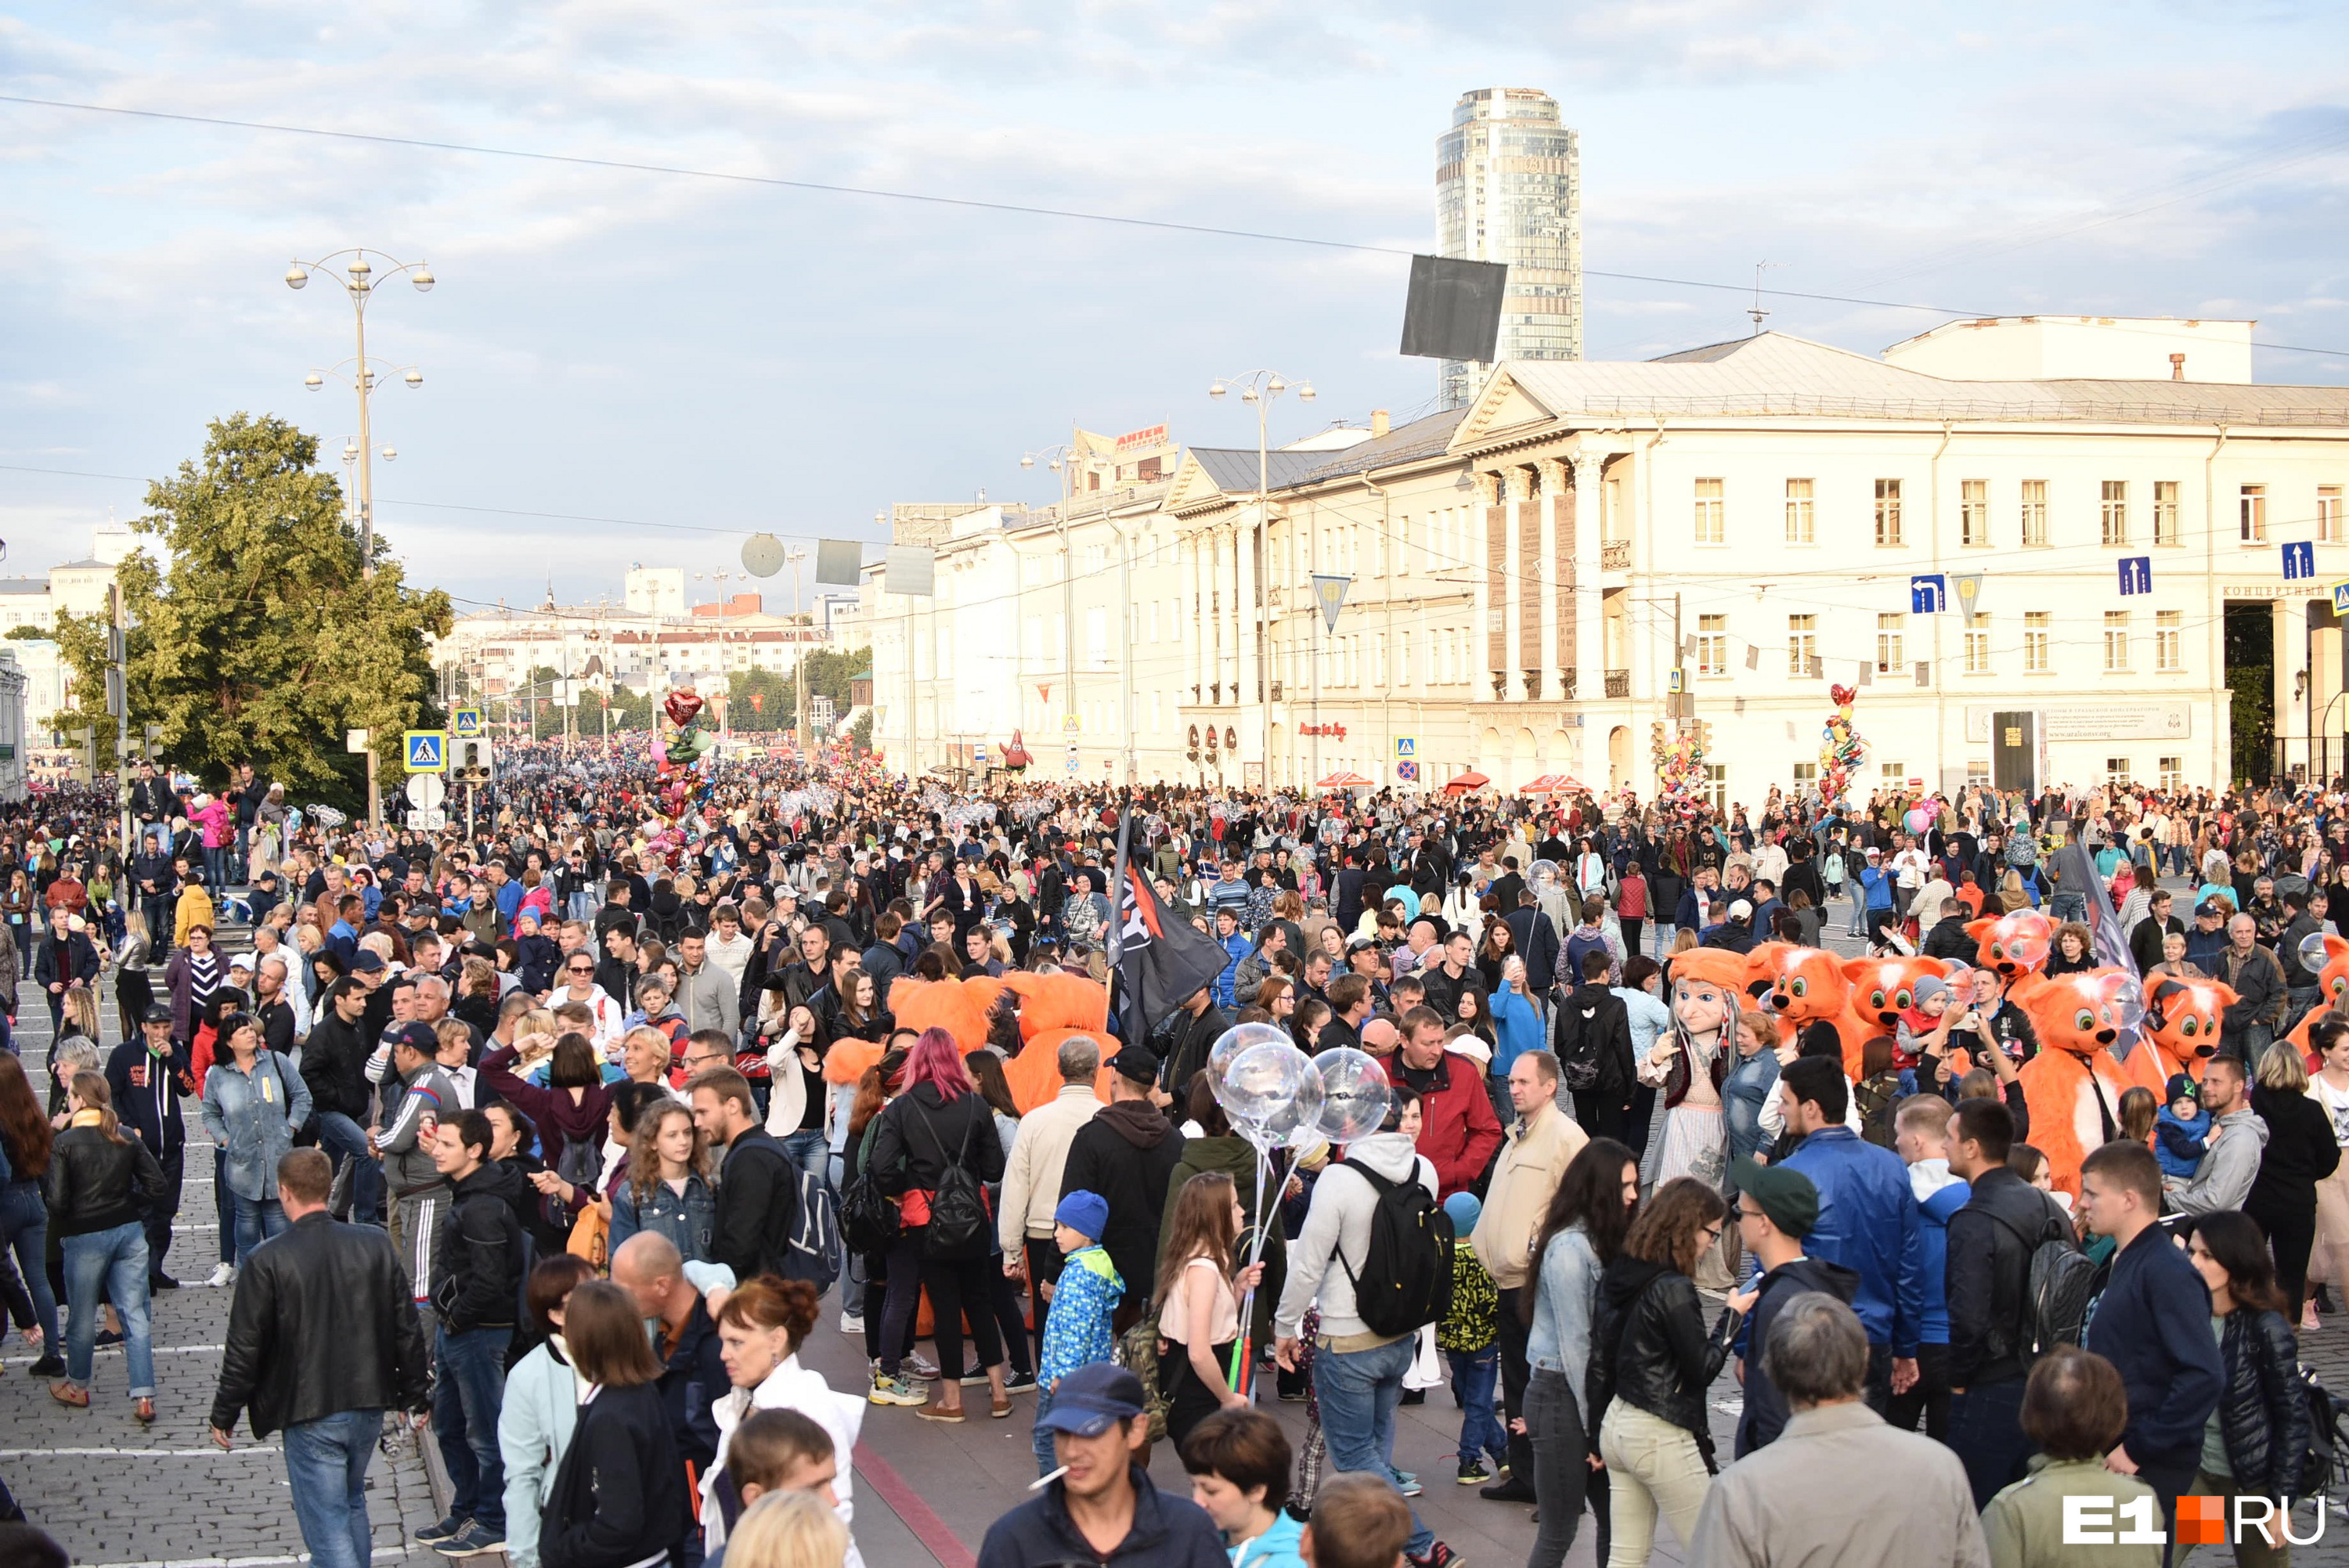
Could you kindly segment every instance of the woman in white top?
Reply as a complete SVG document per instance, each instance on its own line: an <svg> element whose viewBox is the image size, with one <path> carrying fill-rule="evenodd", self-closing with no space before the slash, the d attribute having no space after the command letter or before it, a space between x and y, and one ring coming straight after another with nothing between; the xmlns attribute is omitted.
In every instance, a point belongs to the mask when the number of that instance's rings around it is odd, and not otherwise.
<svg viewBox="0 0 2349 1568"><path fill-rule="evenodd" d="M2311 1027L2311 1044L2322 1065L2311 1078L2307 1092L2328 1113L2337 1143L2345 1150L2342 1166L2316 1183L2317 1236L2309 1271L2310 1282L2329 1281L2336 1301L2349 1284L2349 1026L2329 1018ZM2319 1327L2313 1295L2302 1311L2302 1330L2308 1333Z"/></svg>
<svg viewBox="0 0 2349 1568"><path fill-rule="evenodd" d="M1218 1408L1247 1406L1247 1399L1232 1388L1224 1373L1239 1330L1239 1295L1254 1287L1261 1276L1262 1264L1239 1265L1239 1232L1249 1222L1230 1176L1212 1171L1193 1176L1175 1197L1154 1294L1163 1304L1159 1319L1160 1336L1168 1343L1158 1359L1161 1392L1168 1400L1167 1436L1178 1452L1193 1427Z"/></svg>
<svg viewBox="0 0 2349 1568"><path fill-rule="evenodd" d="M503 1464L507 1553L511 1568L537 1568L540 1520L576 1425L578 1405L588 1386L574 1369L562 1332L566 1303L577 1285L596 1276L588 1261L564 1253L541 1260L533 1270L527 1288L528 1305L548 1336L518 1361L507 1377L498 1419L498 1439Z"/></svg>
<svg viewBox="0 0 2349 1568"><path fill-rule="evenodd" d="M740 1501L720 1491L732 1433L753 1409L791 1408L814 1419L832 1438L838 1468L833 1485L842 1524L853 1525L852 1465L844 1460L853 1453L864 1408L864 1401L831 1390L823 1376L801 1364L796 1353L820 1315L820 1298L812 1284L761 1276L728 1294L717 1315L722 1360L733 1387L710 1407L721 1436L716 1460L701 1482L701 1517L706 1550L714 1552L724 1541ZM852 1540L844 1568L863 1568L863 1562Z"/></svg>

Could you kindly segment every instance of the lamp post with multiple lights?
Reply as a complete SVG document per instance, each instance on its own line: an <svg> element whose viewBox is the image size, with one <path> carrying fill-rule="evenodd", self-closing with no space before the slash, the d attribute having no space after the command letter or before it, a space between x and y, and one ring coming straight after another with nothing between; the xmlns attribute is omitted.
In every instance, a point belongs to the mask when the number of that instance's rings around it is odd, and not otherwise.
<svg viewBox="0 0 2349 1568"><path fill-rule="evenodd" d="M355 314L356 353L353 358L322 372L314 368L304 379L310 390L321 390L326 375L333 375L356 389L358 404L357 466L358 473L358 519L363 572L370 577L374 572L371 471L372 459L370 405L377 377L367 359L365 334L365 314L375 289L405 273L419 294L430 291L436 281L427 263L400 263L376 253L389 266L379 278L366 249L351 249L306 263L295 260L284 277L288 286L297 291L305 287L312 274L347 255L350 259L343 268L348 281L343 284L351 300ZM411 390L421 386L421 371L412 366L396 372ZM382 455L389 461L397 454L387 445ZM346 364L352 368L347 377L343 373Z"/></svg>
<svg viewBox="0 0 2349 1568"><path fill-rule="evenodd" d="M1270 731L1271 727L1268 563L1268 416L1271 401L1293 390L1301 401L1311 402L1317 396L1309 380L1292 384L1275 370L1258 369L1214 381L1207 395L1219 401L1230 391L1238 390L1242 401L1255 406L1258 421L1259 484L1257 498L1257 521L1253 549L1257 615L1257 689L1261 725L1260 736L1262 777L1259 782L1269 786L1271 779Z"/></svg>

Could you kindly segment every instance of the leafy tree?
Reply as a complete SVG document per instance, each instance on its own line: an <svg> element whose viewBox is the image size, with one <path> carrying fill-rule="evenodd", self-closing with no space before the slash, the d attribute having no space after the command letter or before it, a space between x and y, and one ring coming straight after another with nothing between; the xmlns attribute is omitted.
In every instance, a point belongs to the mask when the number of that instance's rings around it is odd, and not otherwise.
<svg viewBox="0 0 2349 1568"><path fill-rule="evenodd" d="M852 677L866 669L872 662L869 647L852 649L811 649L801 656L811 696L821 695L832 697L837 716L844 717L851 707L850 685ZM782 682L785 712L794 714L797 710L796 677L785 676Z"/></svg>
<svg viewBox="0 0 2349 1568"><path fill-rule="evenodd" d="M369 729L383 779L401 777L400 732L438 716L425 637L449 632L451 608L443 592L412 590L379 532L369 578L335 476L316 469L317 439L276 417L238 414L211 422L202 457L149 488L148 512L130 526L160 547L134 550L117 572L129 624L128 688L132 734L150 722L161 727L165 760L218 782L242 761L297 796L359 805L364 794L365 759L344 750L347 728ZM101 768L111 767L115 724L104 715L106 618L59 614L56 634L99 741Z"/></svg>
<svg viewBox="0 0 2349 1568"><path fill-rule="evenodd" d="M794 722L794 704L790 678L763 669L733 672L729 676L728 711L730 728L736 732L776 732L791 727Z"/></svg>

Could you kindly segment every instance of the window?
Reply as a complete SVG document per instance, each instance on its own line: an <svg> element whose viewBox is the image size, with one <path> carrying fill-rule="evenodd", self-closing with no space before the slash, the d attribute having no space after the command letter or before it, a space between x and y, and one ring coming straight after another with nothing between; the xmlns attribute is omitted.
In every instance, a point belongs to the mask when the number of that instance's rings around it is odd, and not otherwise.
<svg viewBox="0 0 2349 1568"><path fill-rule="evenodd" d="M1384 633L1373 634L1372 645L1371 685L1384 686L1388 682L1387 639Z"/></svg>
<svg viewBox="0 0 2349 1568"><path fill-rule="evenodd" d="M2158 788L2165 794L2177 792L2183 788L2183 757L2171 756L2159 758L2158 761Z"/></svg>
<svg viewBox="0 0 2349 1568"><path fill-rule="evenodd" d="M2127 542L2127 481L2106 480L2101 482L2100 523L2100 543L2108 546L2125 546Z"/></svg>
<svg viewBox="0 0 2349 1568"><path fill-rule="evenodd" d="M1095 669L1107 668L1111 664L1108 614L1106 609L1093 609L1086 611L1086 634L1089 661Z"/></svg>
<svg viewBox="0 0 2349 1568"><path fill-rule="evenodd" d="M1785 487L1785 542L1790 544L1811 544L1815 542L1814 481L1809 479L1788 479Z"/></svg>
<svg viewBox="0 0 2349 1568"><path fill-rule="evenodd" d="M2104 669L2108 673L2127 672L2129 668L2129 612L2105 612L2103 619Z"/></svg>
<svg viewBox="0 0 2349 1568"><path fill-rule="evenodd" d="M1726 615L1706 614L1699 616L1696 641L1696 673L1701 676L1720 676L1727 673Z"/></svg>
<svg viewBox="0 0 2349 1568"><path fill-rule="evenodd" d="M2182 671L2182 611L2170 610L2156 612L2156 667L2159 672L2171 673Z"/></svg>
<svg viewBox="0 0 2349 1568"><path fill-rule="evenodd" d="M1694 480L1694 542L1698 544L1723 544L1725 541L1723 480L1717 478L1701 478Z"/></svg>
<svg viewBox="0 0 2349 1568"><path fill-rule="evenodd" d="M1966 784L1968 788L1988 788L1992 782L1991 764L1985 759L1969 759L1966 765Z"/></svg>
<svg viewBox="0 0 2349 1568"><path fill-rule="evenodd" d="M1707 764L1705 768L1706 780L1703 793L1714 810L1723 812L1727 811L1726 767L1721 764Z"/></svg>
<svg viewBox="0 0 2349 1568"><path fill-rule="evenodd" d="M1406 686L1412 684L1413 677L1411 634L1407 630L1397 633L1397 684Z"/></svg>
<svg viewBox="0 0 2349 1568"><path fill-rule="evenodd" d="M2033 612L2024 614L2023 654L2025 673L2048 673L2050 669L2050 645L2052 626L2052 612Z"/></svg>
<svg viewBox="0 0 2349 1568"><path fill-rule="evenodd" d="M2106 758L2105 761L2106 782L2108 786L2126 787L2131 782L2130 760L2126 758Z"/></svg>
<svg viewBox="0 0 2349 1568"><path fill-rule="evenodd" d="M2343 517L2343 487L2339 485L2319 485L2317 489L2317 540L2321 542L2344 542L2342 530Z"/></svg>
<svg viewBox="0 0 2349 1568"><path fill-rule="evenodd" d="M1816 784L1818 765L1814 762L1797 762L1792 765L1793 780L1798 793Z"/></svg>
<svg viewBox="0 0 2349 1568"><path fill-rule="evenodd" d="M1987 495L1987 481L1981 480L1961 480L1961 545L1965 546L1988 546L1991 542Z"/></svg>
<svg viewBox="0 0 2349 1568"><path fill-rule="evenodd" d="M1895 479L1875 480L1874 533L1876 545L1894 547L1902 545L1901 480Z"/></svg>
<svg viewBox="0 0 2349 1568"><path fill-rule="evenodd" d="M1968 676L1988 675L1992 673L1990 621L1988 616L1978 614L1963 633L1963 671Z"/></svg>
<svg viewBox="0 0 2349 1568"><path fill-rule="evenodd" d="M1906 616L1897 614L1880 614L1878 617L1877 660L1876 670L1879 675L1895 672L1903 663L1903 634Z"/></svg>
<svg viewBox="0 0 2349 1568"><path fill-rule="evenodd" d="M2178 483L2173 480L2154 482L2154 544L2174 546L2182 542L2178 503Z"/></svg>
<svg viewBox="0 0 2349 1568"><path fill-rule="evenodd" d="M2264 484L2246 484L2240 487L2239 502L2240 542L2247 544L2263 542L2265 539L2266 521L2266 497Z"/></svg>
<svg viewBox="0 0 2349 1568"><path fill-rule="evenodd" d="M2021 482L2021 507L2022 545L2037 549L2048 545L2046 481L2043 480L2027 480Z"/></svg>
<svg viewBox="0 0 2349 1568"><path fill-rule="evenodd" d="M1881 763L1879 776L1883 787L1887 789L1898 789L1904 785L1908 771L1904 761L1886 761Z"/></svg>
<svg viewBox="0 0 2349 1568"><path fill-rule="evenodd" d="M1796 614L1788 616L1788 672L1791 676L1805 676L1810 674L1816 656L1816 614Z"/></svg>

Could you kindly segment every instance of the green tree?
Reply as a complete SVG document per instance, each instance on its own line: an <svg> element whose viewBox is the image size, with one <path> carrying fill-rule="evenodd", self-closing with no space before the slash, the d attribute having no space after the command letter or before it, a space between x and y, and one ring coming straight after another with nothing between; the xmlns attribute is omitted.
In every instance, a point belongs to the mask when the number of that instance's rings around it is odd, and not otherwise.
<svg viewBox="0 0 2349 1568"><path fill-rule="evenodd" d="M792 688L789 678L763 669L732 672L729 677L728 707L730 727L737 733L778 731L790 727L794 723Z"/></svg>
<svg viewBox="0 0 2349 1568"><path fill-rule="evenodd" d="M866 669L872 662L869 647L852 649L812 649L802 655L802 665L806 674L810 696L823 695L832 698L838 717L845 717L851 707L850 685L852 677ZM786 712L797 714L796 676L785 676L781 684Z"/></svg>
<svg viewBox="0 0 2349 1568"><path fill-rule="evenodd" d="M316 468L316 438L276 417L237 414L211 423L202 456L149 488L148 512L130 526L159 546L136 549L117 571L124 611L129 619L128 690L132 734L148 722L161 726L165 759L216 781L243 761L300 797L362 805L366 760L345 750L346 729L367 728L385 779L401 776L400 732L438 716L425 637L449 632L451 608L443 592L412 590L379 532L369 578L336 479ZM58 614L57 635L100 740L102 767L111 767L115 724L103 714L105 617Z"/></svg>

